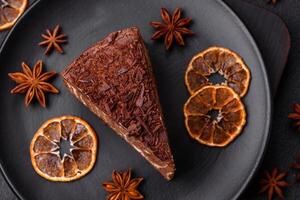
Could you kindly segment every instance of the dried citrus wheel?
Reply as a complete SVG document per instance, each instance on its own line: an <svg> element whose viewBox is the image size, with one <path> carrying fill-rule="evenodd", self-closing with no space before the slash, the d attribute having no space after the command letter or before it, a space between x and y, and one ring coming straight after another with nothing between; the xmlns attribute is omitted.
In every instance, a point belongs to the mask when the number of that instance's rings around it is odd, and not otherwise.
<svg viewBox="0 0 300 200"><path fill-rule="evenodd" d="M97 148L97 138L95 133L89 124L80 118L72 116L64 116L62 117L54 118L47 121L38 129L33 138L30 145L30 155L33 167L38 174L46 179L53 181L61 181L63 182L75 180L87 174L93 167L96 160ZM62 142L67 142L70 147L62 156L61 150Z"/></svg>
<svg viewBox="0 0 300 200"><path fill-rule="evenodd" d="M15 23L19 16L21 16L25 10L28 3L28 0L0 0L0 31L11 27Z"/></svg>
<svg viewBox="0 0 300 200"><path fill-rule="evenodd" d="M232 89L226 86L205 86L192 95L185 104L184 108L185 122L189 135L194 139L203 144L220 147L225 146L235 139L241 132L246 122L246 112L244 106L239 97Z"/></svg>
<svg viewBox="0 0 300 200"><path fill-rule="evenodd" d="M212 47L199 53L193 57L188 66L185 76L185 82L190 93L192 94L203 87L208 85L212 85L212 83L209 79L211 75L217 73L221 75L225 79L222 85L226 85L230 87L242 98L247 92L251 76L248 68L241 57L234 52L228 49L219 47Z"/></svg>

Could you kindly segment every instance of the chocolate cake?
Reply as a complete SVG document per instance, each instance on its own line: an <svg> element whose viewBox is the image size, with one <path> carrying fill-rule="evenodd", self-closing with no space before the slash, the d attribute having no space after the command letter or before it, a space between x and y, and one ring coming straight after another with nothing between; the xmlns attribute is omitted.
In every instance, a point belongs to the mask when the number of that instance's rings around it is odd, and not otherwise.
<svg viewBox="0 0 300 200"><path fill-rule="evenodd" d="M85 105L113 129L119 135L131 145L145 158L168 180L172 179L175 171L175 165L168 141L167 131L163 121L163 117L151 64L147 51L142 38L139 32L138 28L133 27L112 33L85 51L61 73L67 86L72 93Z"/></svg>

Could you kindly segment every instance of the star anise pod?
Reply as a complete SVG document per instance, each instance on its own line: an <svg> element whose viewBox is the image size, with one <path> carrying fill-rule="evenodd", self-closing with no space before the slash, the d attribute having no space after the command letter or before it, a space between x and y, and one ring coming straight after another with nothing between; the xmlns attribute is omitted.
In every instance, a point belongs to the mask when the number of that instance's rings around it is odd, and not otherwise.
<svg viewBox="0 0 300 200"><path fill-rule="evenodd" d="M268 0L267 2L272 4L274 5L279 1L277 0Z"/></svg>
<svg viewBox="0 0 300 200"><path fill-rule="evenodd" d="M144 178L137 178L131 179L131 171L130 169L125 172L119 172L113 171L112 176L112 182L105 182L102 184L104 189L109 193L106 198L106 200L129 200L144 199L143 195L141 195L137 189L138 185L140 184L143 179Z"/></svg>
<svg viewBox="0 0 300 200"><path fill-rule="evenodd" d="M64 52L61 46L61 44L65 43L67 42L65 34L59 34L60 28L60 27L61 26L57 25L52 32L48 29L46 30L47 34L42 34L42 36L44 39L44 41L40 42L39 45L42 46L47 46L47 47L44 53L46 55L48 55L53 48L57 51L62 54Z"/></svg>
<svg viewBox="0 0 300 200"><path fill-rule="evenodd" d="M12 95L13 94L20 93L26 93L25 100L25 105L27 106L30 104L34 97L38 100L39 104L43 107L46 107L46 102L44 93L59 93L59 90L57 89L52 85L46 82L47 81L51 78L57 74L54 72L50 72L42 73L43 62L40 59L35 65L32 71L29 66L24 62L22 64L23 73L21 72L10 73L8 74L10 78L18 84L16 87L11 90Z"/></svg>
<svg viewBox="0 0 300 200"><path fill-rule="evenodd" d="M154 40L161 39L159 38L165 37L164 41L166 49L169 50L172 45L174 40L175 40L177 44L183 46L185 45L183 37L185 35L193 35L194 33L185 26L189 25L192 20L191 18L181 18L181 16L182 12L180 8L175 9L175 10L171 16L166 8L161 8L161 15L163 22L164 23L153 21L155 22L150 22L150 25L156 29L158 30L153 34L151 39Z"/></svg>
<svg viewBox="0 0 300 200"><path fill-rule="evenodd" d="M298 127L298 131L300 132L300 104L294 104L294 112L288 115L288 118L295 120L295 126Z"/></svg>
<svg viewBox="0 0 300 200"><path fill-rule="evenodd" d="M297 160L295 161L297 162L295 162L291 164L290 163L290 168L297 170L300 170L300 156L298 156ZM297 175L296 173L296 182L299 182L300 180L300 171Z"/></svg>
<svg viewBox="0 0 300 200"><path fill-rule="evenodd" d="M285 172L279 172L277 168L274 168L271 173L267 171L265 172L265 176L260 182L261 188L259 192L260 193L262 193L267 192L268 196L268 200L272 200L274 193L278 195L279 197L283 199L284 197L282 189L283 187L287 187L290 185L284 180L282 180L286 177L287 173Z"/></svg>

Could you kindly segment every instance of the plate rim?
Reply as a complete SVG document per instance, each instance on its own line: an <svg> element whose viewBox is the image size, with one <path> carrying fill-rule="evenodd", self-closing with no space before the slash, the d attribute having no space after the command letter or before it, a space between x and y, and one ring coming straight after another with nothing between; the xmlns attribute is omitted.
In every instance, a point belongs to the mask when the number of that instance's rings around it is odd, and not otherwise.
<svg viewBox="0 0 300 200"><path fill-rule="evenodd" d="M265 132L262 143L262 146L255 161L254 165L252 169L248 175L245 181L240 188L232 198L234 200L238 199L249 184L254 175L258 169L263 159L267 146L270 136L271 125L271 121L273 114L273 104L271 98L271 93L269 79L266 69L265 64L260 51L253 37L248 29L242 21L232 9L222 0L216 0L233 18L235 22L242 30L245 34L249 41L256 55L261 66L261 70L263 74L267 99L266 100L267 105L266 110L266 115L267 115L265 128ZM18 25L28 14L35 7L43 0L35 0L25 11L18 19L12 28L8 32L2 42L0 48L0 55L3 54L3 50L5 47L8 40L15 30ZM19 200L26 200L19 192L15 186L11 181L7 175L2 165L2 160L1 158L0 167L0 171L5 181L11 190L16 196Z"/></svg>
<svg viewBox="0 0 300 200"><path fill-rule="evenodd" d="M246 36L249 40L255 52L259 62L262 67L261 69L264 77L264 81L266 86L267 106L267 113L266 111L267 116L265 130L266 134L265 132L262 143L263 145L259 152L255 162L254 166L246 179L246 180L242 185L238 191L233 197L234 200L238 199L249 184L261 164L265 154L270 137L271 126L271 122L273 114L273 104L271 96L271 90L270 86L269 77L267 73L265 64L260 51L253 37L250 33L250 32L246 26L233 10L222 0L217 0L224 8L229 13L232 15L236 22L242 29L245 32Z"/></svg>

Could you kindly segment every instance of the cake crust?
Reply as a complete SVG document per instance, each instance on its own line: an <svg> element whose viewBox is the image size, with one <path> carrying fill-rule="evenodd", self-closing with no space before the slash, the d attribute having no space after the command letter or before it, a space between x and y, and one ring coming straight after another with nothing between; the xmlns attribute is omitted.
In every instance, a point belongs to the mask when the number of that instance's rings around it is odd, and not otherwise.
<svg viewBox="0 0 300 200"><path fill-rule="evenodd" d="M172 179L175 171L175 166L168 140L167 131L163 121L163 116L156 87L154 75L148 54L142 38L137 28L133 27L112 33L85 51L65 69L62 73L66 85L73 94L85 105L113 129L119 135L131 145L144 157L168 180Z"/></svg>

